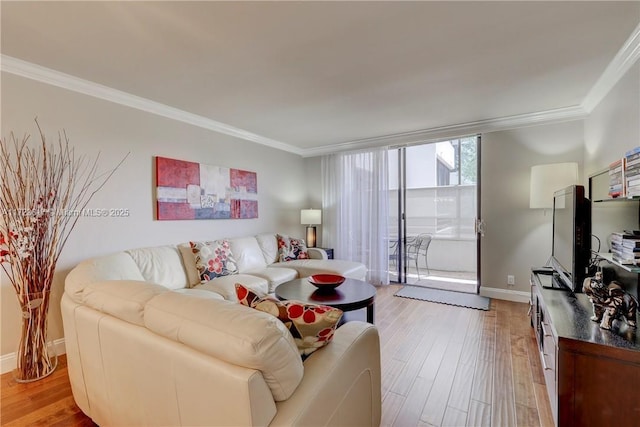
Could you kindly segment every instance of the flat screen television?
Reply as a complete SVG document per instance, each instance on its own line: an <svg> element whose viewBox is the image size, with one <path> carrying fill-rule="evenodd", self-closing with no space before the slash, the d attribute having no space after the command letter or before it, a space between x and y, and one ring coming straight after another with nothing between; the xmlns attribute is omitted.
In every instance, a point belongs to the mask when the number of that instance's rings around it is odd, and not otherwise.
<svg viewBox="0 0 640 427"><path fill-rule="evenodd" d="M553 214L552 254L550 260L551 266L554 270L553 278L554 286L568 289L573 292L581 292L583 279L588 276L591 256L591 203L585 196L584 186L578 185L573 185L554 192Z"/></svg>

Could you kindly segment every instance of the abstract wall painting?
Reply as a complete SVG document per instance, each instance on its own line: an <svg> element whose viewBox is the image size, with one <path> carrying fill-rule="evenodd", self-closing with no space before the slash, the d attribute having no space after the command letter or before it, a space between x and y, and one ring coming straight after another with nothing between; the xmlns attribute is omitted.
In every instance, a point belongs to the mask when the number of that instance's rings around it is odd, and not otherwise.
<svg viewBox="0 0 640 427"><path fill-rule="evenodd" d="M257 174L253 172L161 157L156 157L157 213L157 220L216 219L245 219L258 217Z"/></svg>

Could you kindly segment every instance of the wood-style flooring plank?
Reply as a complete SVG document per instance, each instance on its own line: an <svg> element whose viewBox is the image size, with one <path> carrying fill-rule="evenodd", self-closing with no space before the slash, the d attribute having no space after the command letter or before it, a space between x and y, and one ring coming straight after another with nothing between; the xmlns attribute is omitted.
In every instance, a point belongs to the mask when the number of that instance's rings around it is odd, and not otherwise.
<svg viewBox="0 0 640 427"><path fill-rule="evenodd" d="M421 340L415 351L415 356L405 363L401 372L397 375L390 388L391 391L397 394L405 396L407 395L420 371L435 342L434 335L425 335L425 339Z"/></svg>
<svg viewBox="0 0 640 427"><path fill-rule="evenodd" d="M548 395L545 384L540 384L534 383L534 389L536 398L538 415L541 427L554 427L555 425L553 415L549 401Z"/></svg>
<svg viewBox="0 0 640 427"><path fill-rule="evenodd" d="M441 424L440 425L444 427L458 427L466 425L467 413L452 407L447 407Z"/></svg>
<svg viewBox="0 0 640 427"><path fill-rule="evenodd" d="M466 332L465 339L460 359L460 363L465 364L474 364L478 358L479 345L482 337L483 323L484 317L481 310L469 310L472 314L470 319L469 326Z"/></svg>
<svg viewBox="0 0 640 427"><path fill-rule="evenodd" d="M467 421L466 425L472 427L491 427L491 405L487 403L481 402L476 400L472 400L470 404L469 410L467 416Z"/></svg>
<svg viewBox="0 0 640 427"><path fill-rule="evenodd" d="M423 328L428 312L412 304L406 304L402 311L400 311L395 319L390 323L390 327L394 326L395 332L384 340L384 345L381 344L381 354L406 362L413 350L418 344L409 338L416 335L415 329Z"/></svg>
<svg viewBox="0 0 640 427"><path fill-rule="evenodd" d="M494 360L496 344L496 321L495 312L490 312L485 314L481 334L480 336L481 340L478 353L478 359L490 361ZM494 300L493 304L497 305Z"/></svg>
<svg viewBox="0 0 640 427"><path fill-rule="evenodd" d="M489 404L491 404L493 396L492 392L493 390L493 382L494 360L487 360L479 359L476 365L476 369L474 374L472 392L472 399L478 401Z"/></svg>
<svg viewBox="0 0 640 427"><path fill-rule="evenodd" d="M427 423L435 425L440 425L443 421L453 384L452 379L455 375L464 341L464 335L467 329L470 316L469 310L462 311L451 328L450 335L450 339L439 367L433 386L422 413L421 420Z"/></svg>
<svg viewBox="0 0 640 427"><path fill-rule="evenodd" d="M423 331L425 327L434 321L437 311L428 309L426 310L418 308L419 309L413 311L412 316L408 319L403 329L407 333L403 334L396 334L396 336L401 337L401 341L396 344L395 349L392 353L392 358L406 362L408 362L414 354L416 349L420 344L421 340L411 338L416 337L421 337L424 333Z"/></svg>
<svg viewBox="0 0 640 427"><path fill-rule="evenodd" d="M420 418L422 414L422 409L430 392L433 382L421 377L415 379L409 392L392 425L398 427L417 426L420 421Z"/></svg>
<svg viewBox="0 0 640 427"><path fill-rule="evenodd" d="M439 314L430 319L430 323L421 326L425 329L421 332L422 336L419 342L404 368L390 389L395 393L402 395L407 395L415 379L420 373L431 352L444 325L452 318L450 314L447 314L443 305L428 303L427 310L433 311Z"/></svg>
<svg viewBox="0 0 640 427"><path fill-rule="evenodd" d="M529 356L529 363L531 367L532 379L534 384L545 384L544 373L541 362L539 352L535 336L532 331L531 333L526 339L528 358Z"/></svg>
<svg viewBox="0 0 640 427"><path fill-rule="evenodd" d="M537 410L533 408L517 404L516 405L516 417L518 426L522 426L539 427L540 423Z"/></svg>
<svg viewBox="0 0 640 427"><path fill-rule="evenodd" d="M459 364L453 382L449 398L447 402L448 406L465 412L468 410L471 398L471 394L473 389L473 376L476 366L475 364Z"/></svg>
<svg viewBox="0 0 640 427"><path fill-rule="evenodd" d="M383 397L390 391L392 386L397 380L405 368L406 363L392 358L387 358L385 359L381 359L381 365L385 367L382 371L381 377L382 391L382 395Z"/></svg>
<svg viewBox="0 0 640 427"><path fill-rule="evenodd" d="M492 426L508 426L517 425L516 421L515 400L513 381L513 368L511 354L511 350L509 313L504 304L499 304L496 315L496 326L497 330L502 332L496 334L496 347L492 394L493 398L492 403Z"/></svg>
<svg viewBox="0 0 640 427"><path fill-rule="evenodd" d="M531 408L536 408L536 402L533 384L532 370L529 361L529 357L526 345L526 337L512 334L511 341L512 352L511 350L513 373L513 379L515 398L515 403L521 405Z"/></svg>
<svg viewBox="0 0 640 427"><path fill-rule="evenodd" d="M478 358L474 375L472 393L472 399L476 401L491 405L493 397L493 376L495 361L495 350L496 320L496 309L499 305L498 301L492 300L492 310L484 315L482 330L478 354ZM469 414L472 414L470 410ZM491 411L486 412L491 413Z"/></svg>
<svg viewBox="0 0 640 427"><path fill-rule="evenodd" d="M382 413L381 422L381 426L384 427L392 426L394 421L398 414L406 399L406 397L395 394L390 392L385 395L383 399L383 405L385 409Z"/></svg>
<svg viewBox="0 0 640 427"><path fill-rule="evenodd" d="M76 406L69 390L69 394L64 398L39 408L37 411L23 413L22 416L13 419L9 421L3 418L2 425L9 427L39 426L46 427L57 424L62 425L80 425L78 423L84 423L81 425L86 425L95 426L95 424L83 414L80 411Z"/></svg>

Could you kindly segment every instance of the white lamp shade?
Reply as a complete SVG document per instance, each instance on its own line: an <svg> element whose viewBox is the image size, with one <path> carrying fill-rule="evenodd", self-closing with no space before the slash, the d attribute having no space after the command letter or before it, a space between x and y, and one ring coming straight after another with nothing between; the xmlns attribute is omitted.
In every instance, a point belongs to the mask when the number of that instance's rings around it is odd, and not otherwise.
<svg viewBox="0 0 640 427"><path fill-rule="evenodd" d="M310 225L321 224L321 209L302 209L300 217L301 224L305 225Z"/></svg>
<svg viewBox="0 0 640 427"><path fill-rule="evenodd" d="M530 186L530 208L553 208L553 193L568 186L578 184L578 163L556 163L554 164L539 165L531 167Z"/></svg>

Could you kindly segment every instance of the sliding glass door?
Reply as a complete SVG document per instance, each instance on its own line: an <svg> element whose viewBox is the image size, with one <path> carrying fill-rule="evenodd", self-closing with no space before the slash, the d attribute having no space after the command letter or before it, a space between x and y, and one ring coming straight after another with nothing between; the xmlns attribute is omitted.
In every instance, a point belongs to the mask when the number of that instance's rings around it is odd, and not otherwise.
<svg viewBox="0 0 640 427"><path fill-rule="evenodd" d="M476 293L479 274L479 235L476 231L479 215L479 136L468 137L391 149L389 153L390 204L389 257L390 280L402 283Z"/></svg>

